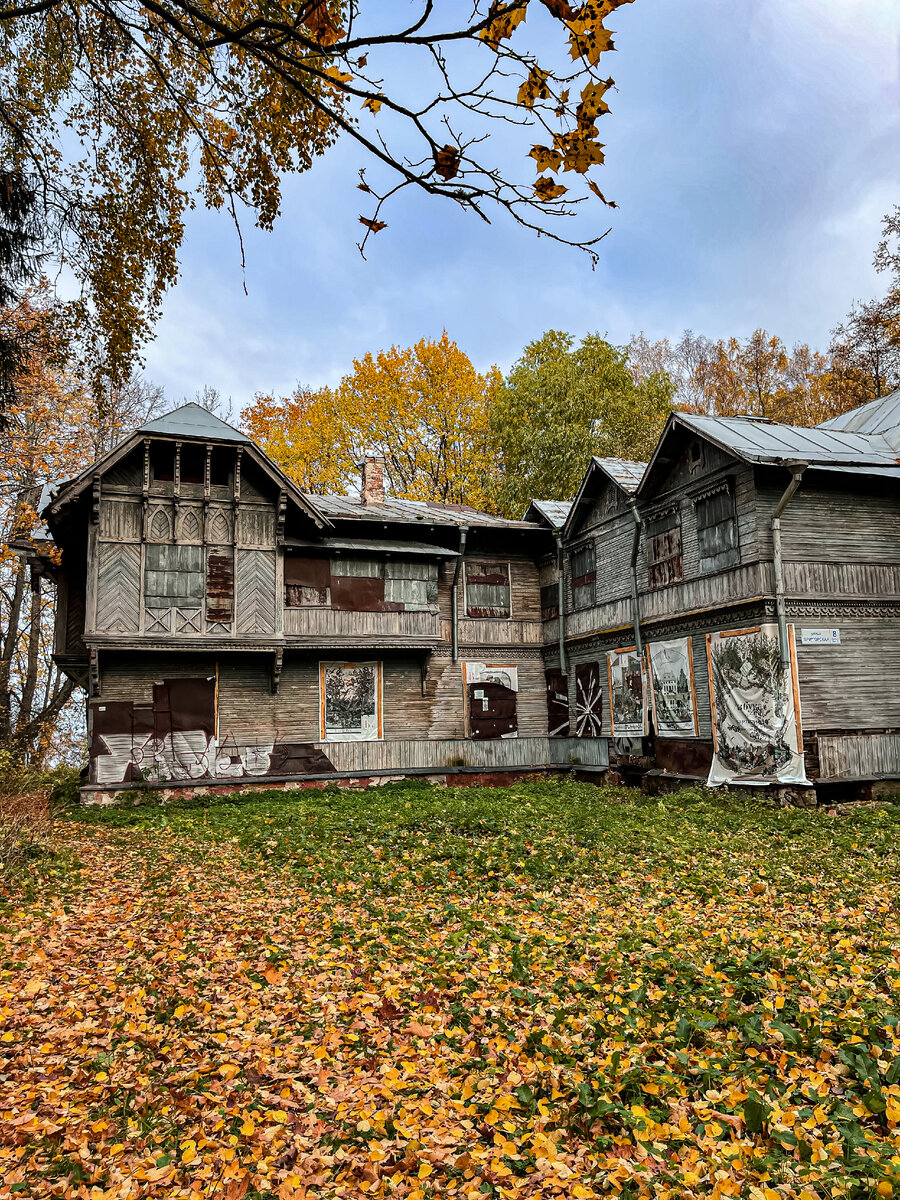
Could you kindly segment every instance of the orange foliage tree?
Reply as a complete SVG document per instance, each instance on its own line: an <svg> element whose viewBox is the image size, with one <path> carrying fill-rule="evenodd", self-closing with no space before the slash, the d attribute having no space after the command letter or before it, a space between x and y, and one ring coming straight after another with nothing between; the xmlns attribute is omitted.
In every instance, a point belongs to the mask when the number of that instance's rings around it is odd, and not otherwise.
<svg viewBox="0 0 900 1200"><path fill-rule="evenodd" d="M482 375L445 331L439 340L423 339L407 350L396 347L358 359L336 389L299 390L291 397L258 396L242 415L243 427L299 486L310 492L344 492L355 484L359 459L368 451L384 457L387 480L395 497L491 507L491 486L498 468L497 452L490 428L489 409L501 377L495 367Z"/></svg>

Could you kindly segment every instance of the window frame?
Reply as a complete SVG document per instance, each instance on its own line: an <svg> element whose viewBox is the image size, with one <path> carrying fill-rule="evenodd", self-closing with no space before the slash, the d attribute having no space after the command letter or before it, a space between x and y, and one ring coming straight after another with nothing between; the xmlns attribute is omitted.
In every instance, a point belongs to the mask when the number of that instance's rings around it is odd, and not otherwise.
<svg viewBox="0 0 900 1200"><path fill-rule="evenodd" d="M589 539L570 550L568 556L568 562L570 589L574 611L581 611L595 605L597 598L596 590L597 568L597 548L595 539ZM590 553L590 569L575 575L575 563L578 556ZM580 596L576 593L586 593L590 588L590 597L585 603L583 595Z"/></svg>
<svg viewBox="0 0 900 1200"><path fill-rule="evenodd" d="M698 574L708 575L740 565L741 559L740 540L734 481L731 476L693 498L694 514L697 533L698 561ZM716 555L703 554L702 545L703 535L710 530L729 524L731 529L731 545ZM711 524L701 525L701 506L726 493L730 502L730 517ZM717 564L714 559L728 559Z"/></svg>
<svg viewBox="0 0 900 1200"><path fill-rule="evenodd" d="M676 504L669 507L644 520L644 537L646 550L648 589L657 590L684 581L684 542L680 506ZM657 539L677 532L677 550L663 556L657 553L658 548ZM677 574L659 571L663 564L674 562L678 559ZM670 522L663 528L663 521Z"/></svg>
<svg viewBox="0 0 900 1200"><path fill-rule="evenodd" d="M497 559L464 559L462 567L463 597L463 606L465 618L471 620L513 620L512 592L512 579L511 564L509 560ZM503 566L506 572L507 604L507 611L505 615L476 613L471 612L469 592L470 585L469 578L469 570L470 564L474 570L480 567L485 568L489 566ZM475 608L496 607L498 606L476 605Z"/></svg>

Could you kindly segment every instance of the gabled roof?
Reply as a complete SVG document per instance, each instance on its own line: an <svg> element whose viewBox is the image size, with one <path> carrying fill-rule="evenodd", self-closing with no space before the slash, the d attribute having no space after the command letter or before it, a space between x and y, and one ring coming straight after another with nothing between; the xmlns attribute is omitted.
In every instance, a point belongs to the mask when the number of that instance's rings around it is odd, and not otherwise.
<svg viewBox="0 0 900 1200"><path fill-rule="evenodd" d="M532 498L521 520L528 522L546 523L551 529L561 529L567 518L572 506L572 501L539 500Z"/></svg>
<svg viewBox="0 0 900 1200"><path fill-rule="evenodd" d="M311 497L301 491L253 441L198 405L190 403L144 425L123 439L119 444L73 479L61 483L54 491L51 501L43 506L42 512L53 516L59 513L62 506L77 498L91 483L95 476L104 472L129 453L145 437L195 438L204 442L228 442L241 445L245 451L289 498L320 528L330 528L330 522Z"/></svg>
<svg viewBox="0 0 900 1200"><path fill-rule="evenodd" d="M333 521L342 520L364 521L395 524L494 527L516 529L543 529L543 526L495 516L467 506L437 502L399 499L388 496L381 504L364 503L359 495L309 495L316 507Z"/></svg>
<svg viewBox="0 0 900 1200"><path fill-rule="evenodd" d="M847 412L820 423L816 428L834 431L871 435L876 434L884 435L894 449L900 448L900 388L889 394L878 398Z"/></svg>
<svg viewBox="0 0 900 1200"><path fill-rule="evenodd" d="M627 496L631 496L638 487L646 469L646 463L621 458L592 456L563 528L566 536L570 536L573 532L579 510L596 495L595 482L599 478L601 485L611 481Z"/></svg>
<svg viewBox="0 0 900 1200"><path fill-rule="evenodd" d="M665 457L662 450L676 428L681 427L698 435L738 459L749 464L782 466L794 462L802 462L821 469L862 473L869 471L900 478L900 468L896 451L881 434L866 434L832 429L826 426L801 427L782 424L768 419L742 416L725 418L678 412L670 415L649 464L640 490L644 491L657 463Z"/></svg>
<svg viewBox="0 0 900 1200"><path fill-rule="evenodd" d="M246 444L250 443L250 438L198 404L192 402L181 406L141 426L137 432L147 434L166 435L178 438L196 438L206 441L211 440L240 442Z"/></svg>

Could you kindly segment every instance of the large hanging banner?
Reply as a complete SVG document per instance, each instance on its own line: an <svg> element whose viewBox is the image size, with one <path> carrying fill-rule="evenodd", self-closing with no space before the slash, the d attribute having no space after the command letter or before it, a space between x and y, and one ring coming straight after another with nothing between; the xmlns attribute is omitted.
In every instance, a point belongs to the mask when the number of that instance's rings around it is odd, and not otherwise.
<svg viewBox="0 0 900 1200"><path fill-rule="evenodd" d="M714 755L708 782L710 787L733 782L767 784L809 784L805 773L793 628L789 629L791 669L788 674L782 665L777 624L766 624L750 629L707 634L707 648L710 682Z"/></svg>
<svg viewBox="0 0 900 1200"><path fill-rule="evenodd" d="M695 694L691 638L649 643L648 649L654 722L657 735L664 737L683 735L698 736L699 730Z"/></svg>
<svg viewBox="0 0 900 1200"><path fill-rule="evenodd" d="M382 666L381 662L351 663L320 662L320 732L322 741L361 741L380 740L382 736Z"/></svg>
<svg viewBox="0 0 900 1200"><path fill-rule="evenodd" d="M642 736L647 733L647 717L644 700L644 674L642 658L633 646L607 652L607 664L611 709L611 728L613 737Z"/></svg>

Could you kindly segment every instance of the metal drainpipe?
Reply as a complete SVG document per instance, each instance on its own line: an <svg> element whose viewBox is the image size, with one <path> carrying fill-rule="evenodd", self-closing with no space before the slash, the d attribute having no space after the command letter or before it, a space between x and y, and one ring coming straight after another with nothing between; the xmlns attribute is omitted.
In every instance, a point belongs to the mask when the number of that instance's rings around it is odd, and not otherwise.
<svg viewBox="0 0 900 1200"><path fill-rule="evenodd" d="M452 658L454 662L458 661L458 582L467 540L468 527L462 526L460 531L459 554L455 566L454 574L451 586L451 624Z"/></svg>
<svg viewBox="0 0 900 1200"><path fill-rule="evenodd" d="M804 462L784 464L791 470L792 478L780 499L772 517L772 528L776 607L782 667L787 674L791 670L790 651L787 629L780 518L800 485L802 476L808 464Z"/></svg>
<svg viewBox="0 0 900 1200"><path fill-rule="evenodd" d="M554 532L557 548L558 584L558 632L560 667L560 672L564 677L566 674L565 637L565 600L564 553L562 539L560 532Z"/></svg>
<svg viewBox="0 0 900 1200"><path fill-rule="evenodd" d="M640 613L638 593L637 568L637 561L641 535L642 519L639 513L636 502L633 498L628 497L627 502L632 514L635 523L631 559L631 583L633 622L636 652L638 656L642 656L643 650L640 626Z"/></svg>

